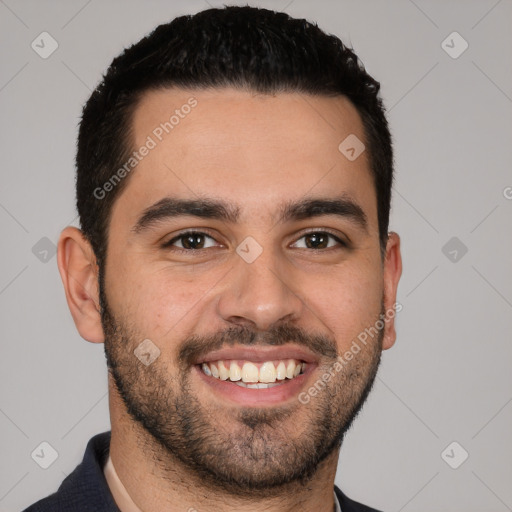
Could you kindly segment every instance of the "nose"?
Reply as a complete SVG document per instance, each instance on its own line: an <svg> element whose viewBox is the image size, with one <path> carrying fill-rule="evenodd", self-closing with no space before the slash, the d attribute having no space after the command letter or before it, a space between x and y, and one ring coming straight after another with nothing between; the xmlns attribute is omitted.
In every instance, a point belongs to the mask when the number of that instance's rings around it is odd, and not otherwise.
<svg viewBox="0 0 512 512"><path fill-rule="evenodd" d="M284 261L279 265L271 251L264 250L258 258L250 264L241 258L237 261L227 277L226 284L217 303L218 313L226 322L251 328L255 330L267 331L272 327L284 323L292 322L300 317L303 311L304 305L303 301L292 287L293 281L290 270L286 270Z"/></svg>

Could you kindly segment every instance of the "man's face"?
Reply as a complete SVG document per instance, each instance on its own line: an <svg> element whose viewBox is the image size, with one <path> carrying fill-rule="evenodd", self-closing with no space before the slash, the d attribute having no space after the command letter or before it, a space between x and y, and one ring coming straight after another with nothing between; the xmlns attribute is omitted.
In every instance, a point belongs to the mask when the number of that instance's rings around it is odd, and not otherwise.
<svg viewBox="0 0 512 512"><path fill-rule="evenodd" d="M376 199L366 151L352 162L338 150L339 143L352 134L364 141L362 123L356 110L347 99L285 94L266 96L228 89L193 92L175 89L147 93L137 108L133 119L134 149L147 144L149 135L156 144L137 166L112 210L103 294L106 308L103 314L106 353L118 391L129 413L161 447L154 457L169 466L177 461L197 475L232 492L270 491L272 487L312 475L320 462L335 450L370 389L380 360L383 336L371 340L305 405L297 397L317 382L350 347L359 334L376 323L384 307L383 267L380 254ZM161 354L147 366L134 355L134 350L148 338ZM154 130L178 109L182 116L169 133ZM180 109L192 96L198 103L192 109ZM255 390L254 379L273 383ZM160 207L143 217L159 201ZM224 209L212 207L213 202L224 205ZM197 201L184 205L175 201Z"/></svg>

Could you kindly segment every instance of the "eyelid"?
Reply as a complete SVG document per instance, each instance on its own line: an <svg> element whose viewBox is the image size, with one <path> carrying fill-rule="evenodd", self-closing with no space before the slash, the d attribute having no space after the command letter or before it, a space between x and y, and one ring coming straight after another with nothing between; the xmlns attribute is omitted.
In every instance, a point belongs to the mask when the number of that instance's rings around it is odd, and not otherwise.
<svg viewBox="0 0 512 512"><path fill-rule="evenodd" d="M202 228L190 228L179 232L166 242L165 242L160 246L165 249L173 248L173 250L178 251L191 253L192 252L198 252L206 249L199 249L195 250L185 249L178 247L173 247L173 243L188 234L196 234L205 235L214 240L222 246L207 228L200 227ZM332 237L343 247L349 247L350 242L346 236L341 236L337 231L335 232L328 228L316 227L314 228L309 228L309 230L301 232L297 235L294 235L294 241L289 244L292 245L305 236L309 234L324 233ZM320 251L324 251L328 249L323 249Z"/></svg>
<svg viewBox="0 0 512 512"><path fill-rule="evenodd" d="M324 233L329 235L335 239L340 245L345 247L349 247L350 241L346 236L341 234L337 231L334 231L328 228L324 228L320 227L318 228L316 227L300 233L299 235L295 235L295 241L292 243L295 243L303 237L310 234L320 233Z"/></svg>
<svg viewBox="0 0 512 512"><path fill-rule="evenodd" d="M191 250L183 249L179 247L173 247L172 243L174 243L181 238L189 234L194 234L205 235L220 244L214 235L206 228L201 227L196 229L192 228L186 229L177 233L171 238L167 241L160 245L163 248L168 248L172 247L176 250L179 251L194 252Z"/></svg>

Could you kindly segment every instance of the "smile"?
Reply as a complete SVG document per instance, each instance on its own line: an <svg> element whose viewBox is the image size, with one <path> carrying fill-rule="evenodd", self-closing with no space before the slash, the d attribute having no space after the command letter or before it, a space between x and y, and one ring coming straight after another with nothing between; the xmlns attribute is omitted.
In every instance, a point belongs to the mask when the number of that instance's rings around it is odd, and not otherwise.
<svg viewBox="0 0 512 512"><path fill-rule="evenodd" d="M239 360L220 360L202 363L201 368L205 375L224 381L229 381L235 383L239 386L251 389L264 389L280 385L303 374L306 368L306 362L295 359L284 359L282 360L276 360L260 362Z"/></svg>

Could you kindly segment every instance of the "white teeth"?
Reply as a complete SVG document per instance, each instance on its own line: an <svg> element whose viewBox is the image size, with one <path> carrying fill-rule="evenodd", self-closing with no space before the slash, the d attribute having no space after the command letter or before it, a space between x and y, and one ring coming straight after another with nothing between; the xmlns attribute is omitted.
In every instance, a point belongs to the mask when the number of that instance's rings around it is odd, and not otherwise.
<svg viewBox="0 0 512 512"><path fill-rule="evenodd" d="M252 383L236 382L237 385L243 387L251 389L265 389L280 385L283 383Z"/></svg>
<svg viewBox="0 0 512 512"><path fill-rule="evenodd" d="M253 363L247 362L243 364L242 371L242 381L247 383L248 382L254 382L252 383L258 382L258 368Z"/></svg>
<svg viewBox="0 0 512 512"><path fill-rule="evenodd" d="M277 375L276 376L278 380L284 380L286 377L286 367L283 361L281 361L278 365L276 371Z"/></svg>
<svg viewBox="0 0 512 512"><path fill-rule="evenodd" d="M230 367L230 377L229 377L231 381L237 381L241 380L241 369L237 363L233 361L232 360Z"/></svg>
<svg viewBox="0 0 512 512"><path fill-rule="evenodd" d="M291 360L288 364L286 370L286 376L288 379L292 379L294 376L294 372L296 367L295 362Z"/></svg>
<svg viewBox="0 0 512 512"><path fill-rule="evenodd" d="M218 366L219 364L219 375L221 380L227 380L229 377L229 371L225 366L223 362L224 361L219 361Z"/></svg>
<svg viewBox="0 0 512 512"><path fill-rule="evenodd" d="M209 367L206 363L203 363L202 365L202 369L204 373L208 376L210 376L212 375L211 371Z"/></svg>
<svg viewBox="0 0 512 512"><path fill-rule="evenodd" d="M259 374L259 381L262 383L272 383L276 381L276 370L274 364L271 362L266 362L260 367Z"/></svg>
<svg viewBox="0 0 512 512"><path fill-rule="evenodd" d="M201 368L204 373L209 376L226 381L237 382L242 381L244 385L248 383L273 384L279 381L278 384L287 379L292 379L305 372L306 363L295 360L268 361L261 363L255 364L249 361L245 362L240 366L236 360L228 361L220 360L214 362L206 363L202 363Z"/></svg>

